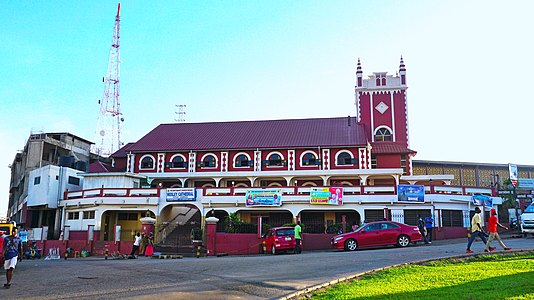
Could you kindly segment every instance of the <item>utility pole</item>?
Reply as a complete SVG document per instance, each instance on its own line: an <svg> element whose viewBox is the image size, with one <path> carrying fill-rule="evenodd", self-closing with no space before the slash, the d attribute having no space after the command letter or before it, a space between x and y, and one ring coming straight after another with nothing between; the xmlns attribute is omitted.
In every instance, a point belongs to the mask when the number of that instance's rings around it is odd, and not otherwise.
<svg viewBox="0 0 534 300"><path fill-rule="evenodd" d="M123 146L121 139L121 127L124 120L120 107L120 16L120 4L119 2L115 22L112 43L109 56L107 74L103 78L104 88L103 97L99 102L100 108L96 132L96 139L95 152L102 156L108 156L112 154Z"/></svg>
<svg viewBox="0 0 534 300"><path fill-rule="evenodd" d="M177 118L175 118L175 121L181 123L185 122L186 109L186 105L184 104L178 104L174 107L179 111L175 111L175 113L177 116Z"/></svg>

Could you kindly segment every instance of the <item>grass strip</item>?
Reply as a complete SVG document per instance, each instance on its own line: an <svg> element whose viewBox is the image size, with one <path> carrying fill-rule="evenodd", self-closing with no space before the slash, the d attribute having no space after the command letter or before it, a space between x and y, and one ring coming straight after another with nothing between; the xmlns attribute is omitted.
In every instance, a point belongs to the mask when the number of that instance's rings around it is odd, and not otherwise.
<svg viewBox="0 0 534 300"><path fill-rule="evenodd" d="M534 299L534 252L531 253L484 255L462 259L447 259L416 265L410 265L393 268L366 275L352 281L336 285L321 292L314 293L312 299L451 299Z"/></svg>

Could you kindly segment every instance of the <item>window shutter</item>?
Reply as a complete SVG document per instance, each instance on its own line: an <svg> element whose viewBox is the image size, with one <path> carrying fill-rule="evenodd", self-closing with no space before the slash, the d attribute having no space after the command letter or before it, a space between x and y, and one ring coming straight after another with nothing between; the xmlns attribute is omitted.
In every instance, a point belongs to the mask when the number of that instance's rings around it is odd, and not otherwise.
<svg viewBox="0 0 534 300"><path fill-rule="evenodd" d="M172 167L172 162L165 162L165 167L168 168Z"/></svg>

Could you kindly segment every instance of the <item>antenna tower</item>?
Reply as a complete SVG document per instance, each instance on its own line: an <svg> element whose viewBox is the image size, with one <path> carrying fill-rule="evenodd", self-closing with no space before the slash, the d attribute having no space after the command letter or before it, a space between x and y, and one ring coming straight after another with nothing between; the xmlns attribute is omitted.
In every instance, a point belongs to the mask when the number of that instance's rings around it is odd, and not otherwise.
<svg viewBox="0 0 534 300"><path fill-rule="evenodd" d="M182 123L185 122L185 117L186 113L185 108L186 110L186 105L184 104L175 105L175 106L178 111L174 111L176 112L174 113L178 115L178 117L174 119L176 120L174 121Z"/></svg>
<svg viewBox="0 0 534 300"><path fill-rule="evenodd" d="M96 154L103 156L109 156L119 149L123 144L121 141L121 126L124 119L120 107L120 29L120 4L119 2L113 33L113 38L109 56L107 73L103 80L104 86L103 99L99 101L100 107L96 132Z"/></svg>

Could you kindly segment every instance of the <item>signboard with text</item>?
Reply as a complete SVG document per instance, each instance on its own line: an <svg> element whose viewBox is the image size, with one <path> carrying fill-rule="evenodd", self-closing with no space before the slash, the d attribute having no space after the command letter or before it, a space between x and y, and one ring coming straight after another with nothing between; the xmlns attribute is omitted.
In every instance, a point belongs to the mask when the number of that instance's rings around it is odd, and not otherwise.
<svg viewBox="0 0 534 300"><path fill-rule="evenodd" d="M343 188L339 187L329 187L313 188L313 186L310 190L310 204L338 205L343 205Z"/></svg>
<svg viewBox="0 0 534 300"><path fill-rule="evenodd" d="M195 201L196 199L196 189L194 188L170 188L166 189L166 202L183 201Z"/></svg>
<svg viewBox="0 0 534 300"><path fill-rule="evenodd" d="M246 199L246 207L271 206L280 206L281 204L282 193L281 189L258 189L256 190L247 190L245 195Z"/></svg>
<svg viewBox="0 0 534 300"><path fill-rule="evenodd" d="M472 198L473 204L478 206L479 205L483 205L490 208L493 207L493 198L485 195L480 195L476 194L478 195L473 195Z"/></svg>
<svg viewBox="0 0 534 300"><path fill-rule="evenodd" d="M423 185L398 185L397 188L398 201L401 202L415 202L424 203L424 201L425 189Z"/></svg>

